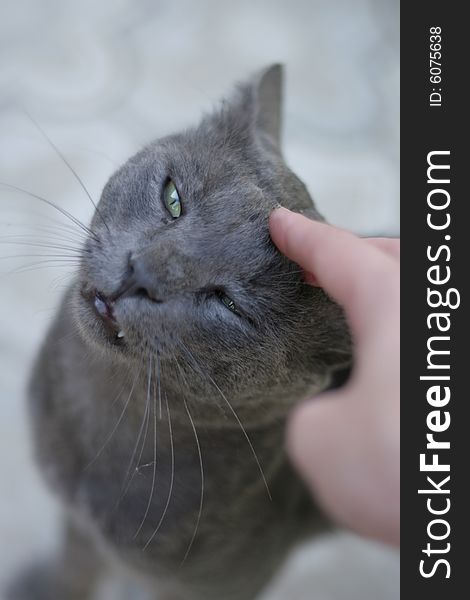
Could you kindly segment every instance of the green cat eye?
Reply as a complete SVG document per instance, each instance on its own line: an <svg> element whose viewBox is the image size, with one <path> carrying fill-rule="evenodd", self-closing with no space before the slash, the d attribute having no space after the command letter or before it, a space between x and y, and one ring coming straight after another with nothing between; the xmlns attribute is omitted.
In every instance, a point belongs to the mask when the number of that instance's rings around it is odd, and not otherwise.
<svg viewBox="0 0 470 600"><path fill-rule="evenodd" d="M227 296L226 294L220 292L219 297L222 302L227 308L233 312L237 313L237 308L235 304L232 299Z"/></svg>
<svg viewBox="0 0 470 600"><path fill-rule="evenodd" d="M163 198L165 206L170 214L173 218L177 218L181 215L182 207L181 201L177 190L175 185L172 180L169 180L165 186L163 193Z"/></svg>

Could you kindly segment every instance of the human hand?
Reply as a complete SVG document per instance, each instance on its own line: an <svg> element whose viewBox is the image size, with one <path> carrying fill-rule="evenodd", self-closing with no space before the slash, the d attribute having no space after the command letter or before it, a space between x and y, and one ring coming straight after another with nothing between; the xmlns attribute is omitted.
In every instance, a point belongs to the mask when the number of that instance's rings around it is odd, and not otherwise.
<svg viewBox="0 0 470 600"><path fill-rule="evenodd" d="M380 238L361 239L347 232L280 208L274 211L270 218L271 237L279 249L306 271L306 280L321 287L344 308L351 329L354 347L354 366L350 380L343 388L323 394L296 407L289 421L287 431L287 448L293 462L318 500L336 521L360 534L395 545L399 543L399 240Z"/></svg>

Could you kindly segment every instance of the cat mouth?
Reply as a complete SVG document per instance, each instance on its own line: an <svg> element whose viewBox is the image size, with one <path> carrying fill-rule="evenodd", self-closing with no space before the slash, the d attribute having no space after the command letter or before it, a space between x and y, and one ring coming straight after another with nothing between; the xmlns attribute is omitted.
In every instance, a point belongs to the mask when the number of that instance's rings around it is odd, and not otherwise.
<svg viewBox="0 0 470 600"><path fill-rule="evenodd" d="M114 312L114 302L96 289L94 291L87 293L85 297L92 305L95 313L102 323L111 339L113 339L114 343L122 343L124 339L124 334L117 321Z"/></svg>

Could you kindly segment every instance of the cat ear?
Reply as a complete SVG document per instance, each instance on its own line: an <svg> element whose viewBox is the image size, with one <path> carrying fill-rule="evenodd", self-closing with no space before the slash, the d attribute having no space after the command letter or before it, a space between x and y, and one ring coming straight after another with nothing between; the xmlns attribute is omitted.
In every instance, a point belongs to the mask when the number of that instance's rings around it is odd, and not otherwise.
<svg viewBox="0 0 470 600"><path fill-rule="evenodd" d="M231 98L222 102L221 110L214 112L203 119L200 127L204 129L208 127L222 135L225 143L228 133L230 139L243 145L248 143L250 137L257 136L270 145L276 152L280 153L282 94L283 67L279 64L274 64L259 73L247 83L238 86Z"/></svg>
<svg viewBox="0 0 470 600"><path fill-rule="evenodd" d="M261 72L255 79L253 83L252 94L255 125L257 131L269 137L275 144L279 150L281 143L282 98L283 68L281 64L274 64Z"/></svg>

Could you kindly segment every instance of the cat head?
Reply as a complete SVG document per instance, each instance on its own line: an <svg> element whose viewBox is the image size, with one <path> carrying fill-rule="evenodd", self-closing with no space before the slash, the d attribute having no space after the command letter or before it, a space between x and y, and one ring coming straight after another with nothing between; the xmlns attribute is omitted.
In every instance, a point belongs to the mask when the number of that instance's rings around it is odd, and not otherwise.
<svg viewBox="0 0 470 600"><path fill-rule="evenodd" d="M349 360L349 338L341 310L320 289L304 284L301 270L278 252L269 237L268 216L279 204L321 220L304 183L285 165L280 148L282 68L276 64L236 90L232 98L203 120L198 127L157 140L135 155L111 177L104 190L91 225L92 232L84 249L75 301L75 313L80 330L88 341L126 361L158 364L162 384L172 391L181 386L190 397L214 398L214 386L237 402L255 402L256 398L271 398L280 393L290 401L289 391L325 386L332 368Z"/></svg>

